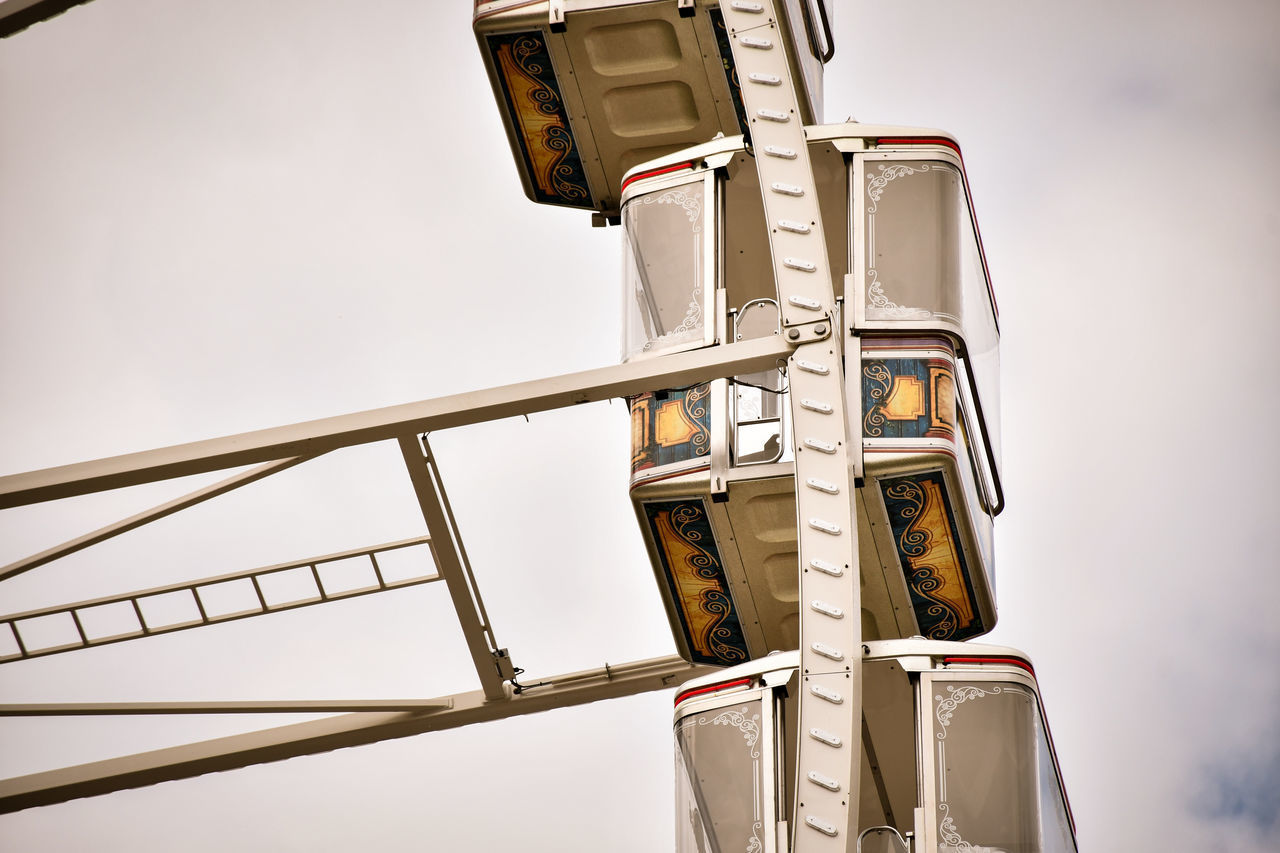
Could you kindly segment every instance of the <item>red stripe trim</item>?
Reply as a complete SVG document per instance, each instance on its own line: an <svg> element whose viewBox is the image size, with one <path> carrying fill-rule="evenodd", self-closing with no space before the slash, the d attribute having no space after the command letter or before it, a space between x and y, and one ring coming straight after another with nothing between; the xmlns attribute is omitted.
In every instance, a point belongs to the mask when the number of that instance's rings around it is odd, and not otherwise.
<svg viewBox="0 0 1280 853"><path fill-rule="evenodd" d="M720 691L739 686L749 685L752 680L749 676L739 679L703 687L693 689L677 694L675 701L675 705L677 706L687 699L703 694Z"/></svg>
<svg viewBox="0 0 1280 853"><path fill-rule="evenodd" d="M692 169L694 165L692 161L655 169L634 175L624 180L621 186L621 192L624 192L630 184L636 181L686 169Z"/></svg>
<svg viewBox="0 0 1280 853"><path fill-rule="evenodd" d="M887 137L876 139L876 145L909 144L928 144L941 145L954 150L957 154L962 156L961 151L957 143L949 139L938 137Z"/></svg>
<svg viewBox="0 0 1280 853"><path fill-rule="evenodd" d="M1059 783L1059 787L1068 815L1074 840L1076 833L1076 826L1068 795L1065 786L1061 784L1061 772L1052 735L1047 720L1043 699L1037 692L1036 700L1040 707L1041 720L1054 764L1054 769ZM1006 657L957 657L944 657L943 664L958 663L991 663L1010 664L1023 669L1035 677L1034 671L1030 664L1018 658Z"/></svg>
<svg viewBox="0 0 1280 853"><path fill-rule="evenodd" d="M1034 670L1030 664L1023 660L1012 657L973 657L956 656L943 658L943 664L962 663L974 664L991 663L1014 665L1024 670L1034 677Z"/></svg>

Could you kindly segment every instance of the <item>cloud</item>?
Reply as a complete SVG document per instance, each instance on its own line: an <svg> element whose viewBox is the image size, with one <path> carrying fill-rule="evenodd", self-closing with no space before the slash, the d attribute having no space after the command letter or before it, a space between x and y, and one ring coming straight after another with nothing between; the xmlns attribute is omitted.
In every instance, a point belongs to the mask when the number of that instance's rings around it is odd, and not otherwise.
<svg viewBox="0 0 1280 853"><path fill-rule="evenodd" d="M1270 732L1256 739L1259 749L1251 752L1243 751L1229 758L1219 757L1209 763L1204 775L1203 787L1193 805L1193 811L1211 821L1240 826L1257 832L1260 838L1273 838L1280 829L1280 747L1277 743L1276 732Z"/></svg>

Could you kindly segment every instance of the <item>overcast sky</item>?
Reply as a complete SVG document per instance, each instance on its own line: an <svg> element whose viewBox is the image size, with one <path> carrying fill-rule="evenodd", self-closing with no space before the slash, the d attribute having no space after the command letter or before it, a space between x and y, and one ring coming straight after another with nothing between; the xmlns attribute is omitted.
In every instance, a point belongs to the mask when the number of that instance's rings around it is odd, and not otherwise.
<svg viewBox="0 0 1280 853"><path fill-rule="evenodd" d="M1035 661L1084 850L1263 850L1280 831L1280 585L1275 546L1277 381L1268 361L1280 317L1276 139L1280 137L1280 10L1269 1L880 3L837 1L837 57L827 70L827 118L945 128L961 140L1001 312L1006 511L997 524L1000 624L987 640L1024 649ZM619 232L523 199L470 28L470 4L381 0L100 0L0 43L0 472L12 473L609 364L618 359ZM655 851L672 847L670 694L660 693L114 794L0 817L0 848L16 850L416 850ZM626 407L614 402L433 437L498 639L529 672L549 674L668 653L671 643L626 495ZM3 701L427 697L473 687L442 589L436 585L0 668ZM401 539L424 531L394 445L338 453L0 586L0 611L11 612ZM0 721L0 774L10 776L255 727L261 720ZM193 486L185 483L0 513L0 562L19 558Z"/></svg>

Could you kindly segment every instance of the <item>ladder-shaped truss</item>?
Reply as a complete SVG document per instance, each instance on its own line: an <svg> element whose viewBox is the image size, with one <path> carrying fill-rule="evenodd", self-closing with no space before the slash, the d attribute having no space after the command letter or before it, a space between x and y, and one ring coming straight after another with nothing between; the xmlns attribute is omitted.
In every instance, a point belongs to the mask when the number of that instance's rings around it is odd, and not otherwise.
<svg viewBox="0 0 1280 853"><path fill-rule="evenodd" d="M430 546L431 537L419 537L242 572L237 572L0 617L0 644L10 641L9 651L0 647L0 664L268 614L441 580L439 573L416 571L432 562L424 552ZM408 556L413 565L406 573L404 557ZM394 572L387 567L394 562Z"/></svg>
<svg viewBox="0 0 1280 853"><path fill-rule="evenodd" d="M852 430L845 399L845 372L834 287L798 94L787 57L780 15L772 0L732 0L722 5L741 88L762 195L785 337L797 346L788 363L793 430L799 553L801 689L797 780L796 825L792 830L793 851L846 851L857 820L861 730L861 609L852 466L861 449L861 435Z"/></svg>

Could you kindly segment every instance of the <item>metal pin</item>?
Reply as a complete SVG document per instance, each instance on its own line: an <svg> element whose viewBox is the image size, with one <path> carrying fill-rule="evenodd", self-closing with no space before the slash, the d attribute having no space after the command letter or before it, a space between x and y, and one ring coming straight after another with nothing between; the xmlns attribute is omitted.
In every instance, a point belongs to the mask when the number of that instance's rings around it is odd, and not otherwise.
<svg viewBox="0 0 1280 853"><path fill-rule="evenodd" d="M813 568L826 574L836 577L841 577L843 573L843 568L836 565L820 559L814 558L809 561L809 565Z"/></svg>
<svg viewBox="0 0 1280 853"><path fill-rule="evenodd" d="M825 644L818 642L811 643L811 650L822 656L835 661L843 661L843 654L840 650Z"/></svg>
<svg viewBox="0 0 1280 853"><path fill-rule="evenodd" d="M834 792L838 792L840 788L839 782L832 778L824 775L816 771L811 771L807 774L807 778L812 782Z"/></svg>
<svg viewBox="0 0 1280 853"><path fill-rule="evenodd" d="M797 367L804 371L819 375L828 375L830 371L826 365L821 364L802 359L796 359L795 363Z"/></svg>
<svg viewBox="0 0 1280 853"><path fill-rule="evenodd" d="M821 698L834 704L843 704L843 698L841 694L822 685L814 684L809 688L813 694Z"/></svg>
<svg viewBox="0 0 1280 853"><path fill-rule="evenodd" d="M809 826L829 836L834 837L838 835L838 829L832 824L819 818L810 815L805 817L805 823Z"/></svg>
<svg viewBox="0 0 1280 853"><path fill-rule="evenodd" d="M842 746L842 740L838 735L816 727L809 729L809 735L814 739L836 748Z"/></svg>
<svg viewBox="0 0 1280 853"><path fill-rule="evenodd" d="M842 618L844 614L843 609L829 603L814 599L811 603L812 610L837 619Z"/></svg>
<svg viewBox="0 0 1280 853"><path fill-rule="evenodd" d="M809 526L813 529L833 535L839 535L842 529L836 524L822 519L814 518L810 518L808 521Z"/></svg>
<svg viewBox="0 0 1280 853"><path fill-rule="evenodd" d="M807 478L805 484L811 488L833 495L838 494L840 490L838 485L816 478Z"/></svg>

